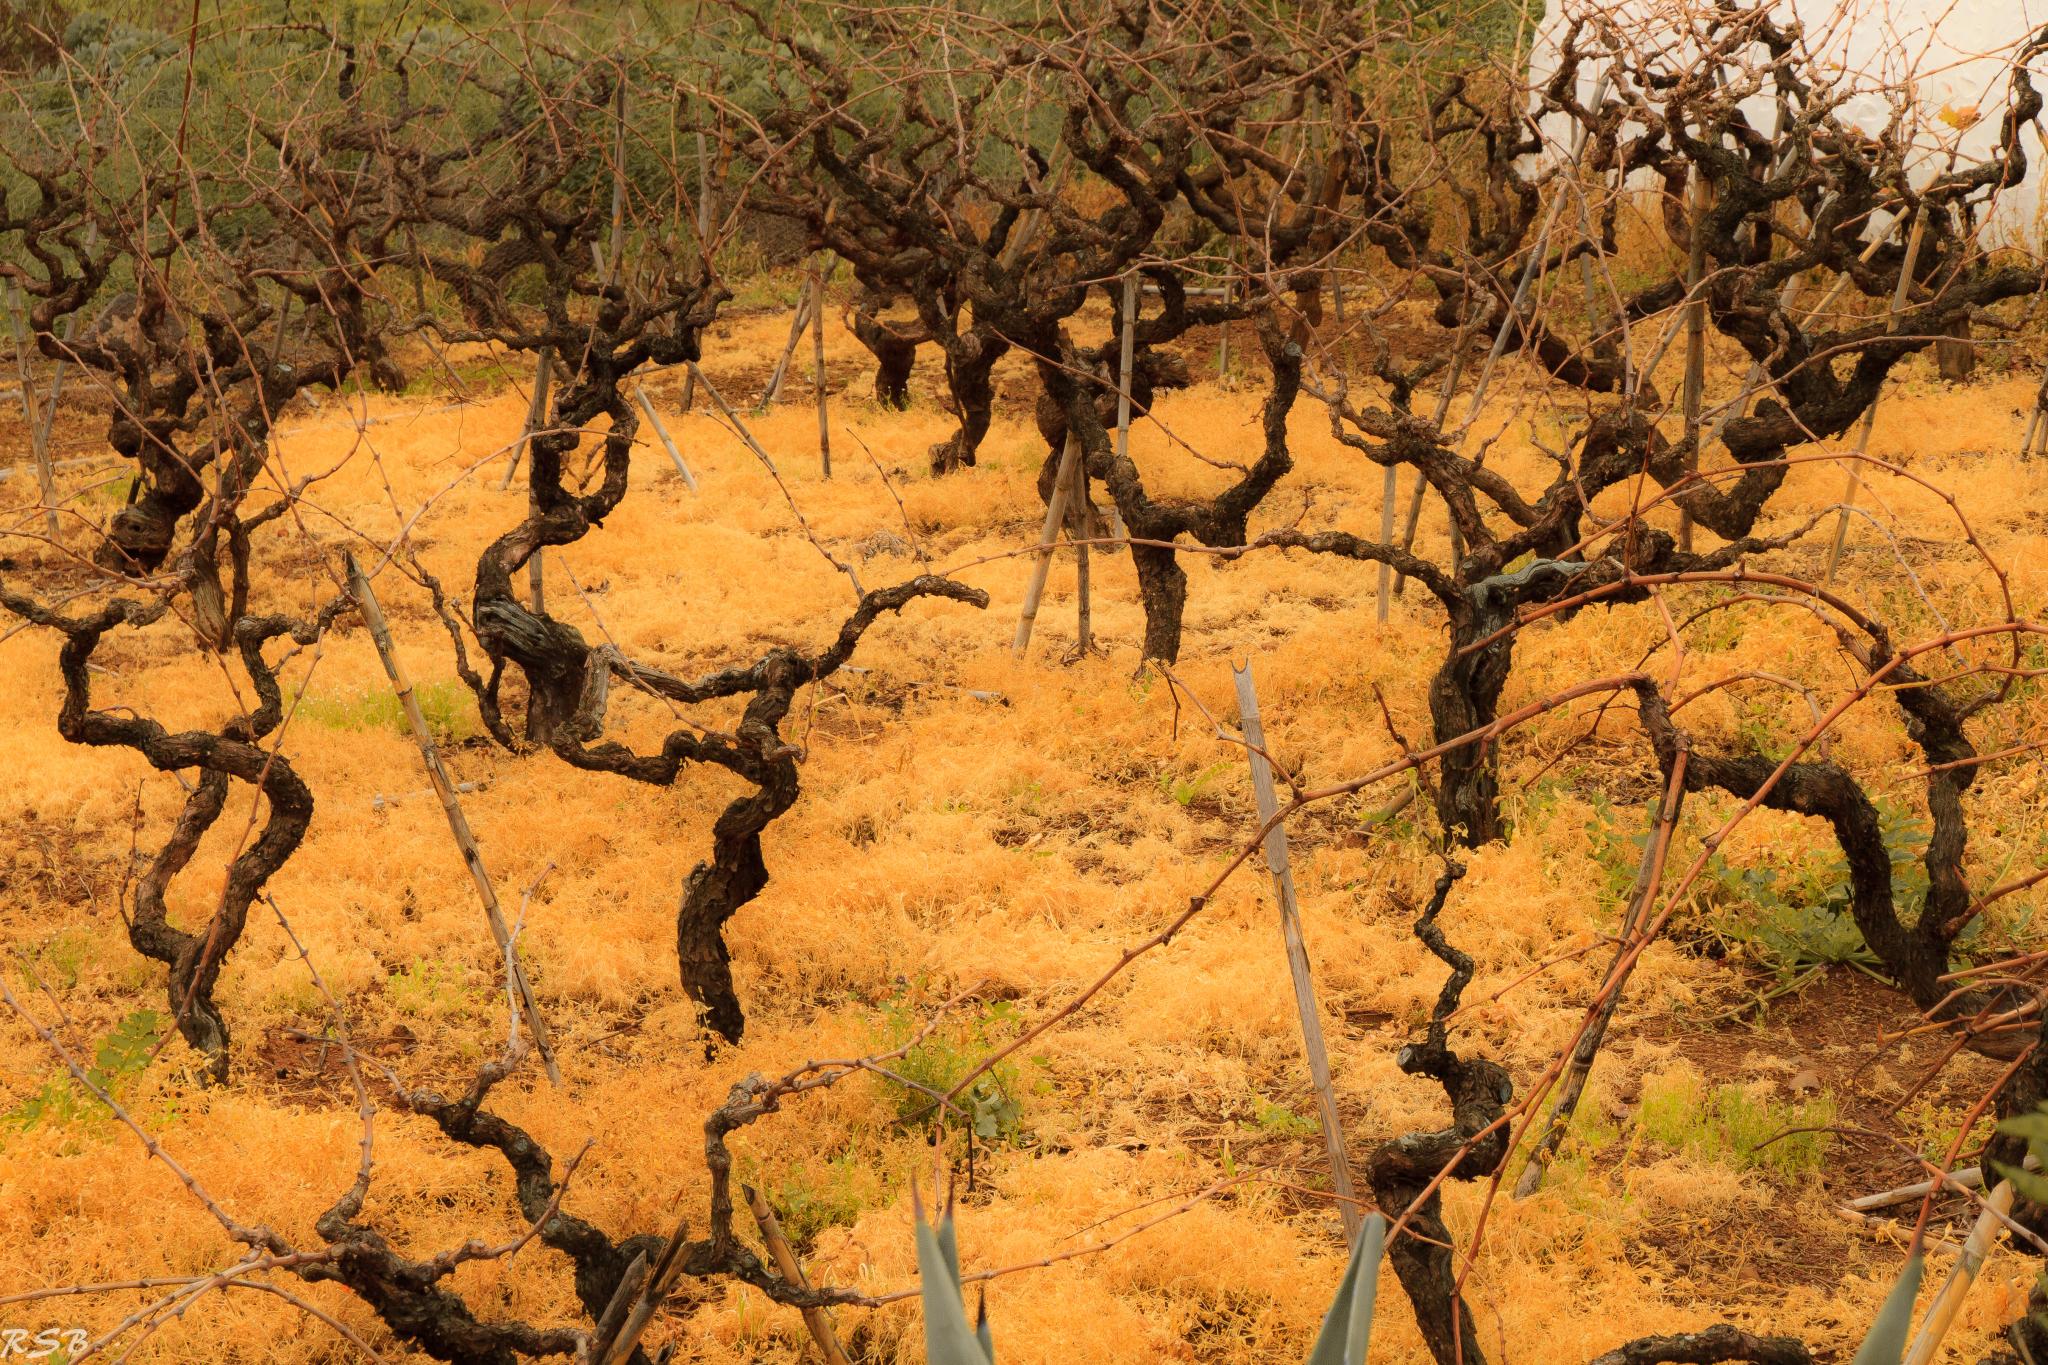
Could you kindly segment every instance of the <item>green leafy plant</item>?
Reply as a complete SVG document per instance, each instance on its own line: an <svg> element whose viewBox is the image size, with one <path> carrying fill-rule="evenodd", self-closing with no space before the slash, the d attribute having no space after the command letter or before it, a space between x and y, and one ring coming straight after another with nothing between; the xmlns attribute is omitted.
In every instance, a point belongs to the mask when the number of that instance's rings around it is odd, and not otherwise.
<svg viewBox="0 0 2048 1365"><path fill-rule="evenodd" d="M1286 1106L1255 1096L1256 1107L1254 1116L1257 1127L1267 1133L1281 1136L1300 1137L1313 1137L1321 1132L1319 1121L1303 1116Z"/></svg>
<svg viewBox="0 0 2048 1365"><path fill-rule="evenodd" d="M412 732L396 692L379 689L337 694L302 694L295 699L295 716L322 728L344 731L386 730L405 736ZM472 696L464 686L452 681L417 683L413 692L432 733L440 743L458 743L479 733L480 723Z"/></svg>
<svg viewBox="0 0 2048 1365"><path fill-rule="evenodd" d="M1853 892L1846 859L1832 840L1823 846L1790 848L1768 865L1742 865L1710 852L1677 926L1712 955L1739 954L1776 978L1760 997L1764 1002L1798 989L1831 966L1849 966L1882 981L1880 961L1864 940L1851 911ZM1602 876L1602 904L1616 909L1627 894L1653 826L1649 807L1626 816L1598 797L1588 831ZM1895 902L1902 919L1912 923L1926 900L1927 878L1922 858L1930 836L1926 824L1901 803L1879 799L1880 829L1891 863ZM1972 925L1958 945L1966 945L1978 926Z"/></svg>
<svg viewBox="0 0 2048 1365"><path fill-rule="evenodd" d="M1815 1176L1821 1168L1830 1138L1825 1132L1788 1130L1825 1128L1834 1121L1834 1101L1823 1096L1791 1104L1758 1097L1743 1085L1725 1084L1709 1088L1694 1072L1681 1071L1649 1079L1644 1086L1638 1121L1640 1136L1661 1146L1704 1160L1746 1169L1762 1170L1787 1180Z"/></svg>
<svg viewBox="0 0 2048 1365"><path fill-rule="evenodd" d="M1018 1011L1010 1001L992 1001L973 1012L957 1011L923 1036L887 1069L894 1075L881 1081L891 1096L898 1122L934 1128L942 1115L934 1097L950 1093L1015 1026ZM974 1137L985 1143L1022 1144L1026 1138L1022 1104L1022 1081L1017 1064L1006 1060L976 1078L953 1102L969 1116ZM885 1008L880 1032L885 1051L901 1047L916 1035L921 1022L901 992ZM957 1113L947 1127L957 1130L960 1126ZM1042 1069L1043 1058L1032 1063Z"/></svg>
<svg viewBox="0 0 2048 1365"><path fill-rule="evenodd" d="M483 1007L484 993L475 983L468 968L460 963L444 963L420 959L390 974L385 985L386 998L398 1012L416 1017L451 1019L466 1017L479 1013Z"/></svg>
<svg viewBox="0 0 2048 1365"><path fill-rule="evenodd" d="M156 1010L139 1010L124 1017L96 1048L93 1064L85 1072L92 1085L118 1098L146 1068L156 1046L163 1021ZM106 1114L99 1101L67 1074L50 1079L37 1093L6 1114L0 1121L25 1131L46 1120L65 1126Z"/></svg>
<svg viewBox="0 0 2048 1365"><path fill-rule="evenodd" d="M1235 765L1227 761L1220 761L1189 777L1181 777L1169 770L1160 774L1159 782L1162 793L1184 808L1189 807L1211 785Z"/></svg>

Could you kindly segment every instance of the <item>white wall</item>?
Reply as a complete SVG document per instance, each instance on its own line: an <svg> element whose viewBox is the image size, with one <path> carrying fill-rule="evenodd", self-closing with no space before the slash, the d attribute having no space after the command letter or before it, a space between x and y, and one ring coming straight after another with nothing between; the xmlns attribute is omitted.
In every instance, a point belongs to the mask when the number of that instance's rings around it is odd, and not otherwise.
<svg viewBox="0 0 2048 1365"><path fill-rule="evenodd" d="M2048 0L1775 0L1774 18L1801 22L1814 71L1851 95L1841 114L1854 125L1875 133L1893 116L1890 93L1911 78L1912 107L1905 124L1914 134L1916 180L1940 172L1959 140L1964 166L1995 145L2008 97L2009 66L2026 39L2048 23ZM1664 45L1690 30L1713 6L1697 0L1550 0L1531 46L1531 81L1541 83L1557 70L1559 46L1572 19L1599 13L1608 15L1625 40ZM1990 217L1986 241L2038 249L2043 241L2043 149L2036 133L2023 134L2029 161L2027 181L2007 194ZM1768 132L1776 125L1775 104L1765 96L1744 105L1753 123ZM1589 59L1580 68L1581 99L1590 99L1602 63ZM1980 119L1961 134L1940 116L1975 106ZM2037 56L2031 63L2036 88L2048 97L2048 56ZM1565 119L1553 115L1544 126L1561 150L1569 134ZM1597 51L1589 22L1579 48Z"/></svg>

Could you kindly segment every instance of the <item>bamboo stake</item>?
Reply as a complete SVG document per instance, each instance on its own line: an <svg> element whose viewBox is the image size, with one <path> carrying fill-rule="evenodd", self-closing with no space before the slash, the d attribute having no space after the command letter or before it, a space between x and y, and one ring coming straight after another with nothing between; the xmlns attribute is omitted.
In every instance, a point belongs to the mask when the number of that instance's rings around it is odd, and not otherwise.
<svg viewBox="0 0 2048 1365"><path fill-rule="evenodd" d="M699 180L697 202L697 228L700 248L706 271L710 272L712 265L712 253L710 225L713 214L712 203L713 197L705 137L700 127L695 133L695 141ZM680 409L687 415L693 409L696 372L692 368L685 373Z"/></svg>
<svg viewBox="0 0 2048 1365"><path fill-rule="evenodd" d="M1954 1321L1963 1302L1979 1273L2014 1199L2015 1190L2010 1180L2001 1180L1988 1197L1984 1208L1965 1241L1962 1253L1928 1309L1919 1332L1906 1354L1904 1365L1928 1365Z"/></svg>
<svg viewBox="0 0 2048 1365"><path fill-rule="evenodd" d="M516 476L535 433L544 426L552 371L551 349L543 347L538 353L527 415L520 439L514 449L511 461L499 486L500 491L505 491Z"/></svg>
<svg viewBox="0 0 2048 1365"><path fill-rule="evenodd" d="M679 1219L678 1225L648 1273L618 1333L608 1340L600 1336L593 1336L589 1356L594 1365L620 1365L630 1357L660 1304L665 1300L684 1267L682 1251L686 1244L687 1224ZM611 1317L611 1308L608 1304L605 1316Z"/></svg>
<svg viewBox="0 0 2048 1365"><path fill-rule="evenodd" d="M799 300L785 345L772 372L768 385L755 410L757 416L765 412L770 406L779 401L789 365L803 334L805 327L809 324L812 301L810 291L806 288Z"/></svg>
<svg viewBox="0 0 2048 1365"><path fill-rule="evenodd" d="M1686 347L1682 402L1684 438L1691 443L1684 470L1688 476L1697 474L1700 460L1699 443L1705 372L1705 351L1707 312L1701 289L1705 272L1705 237L1701 227L1711 198L1708 184L1695 167L1688 188L1689 249L1686 281L1688 297L1686 327ZM1678 533L1678 549L1689 554L1693 545L1693 518L1681 505Z"/></svg>
<svg viewBox="0 0 2048 1365"><path fill-rule="evenodd" d="M429 779L441 801L452 834L477 889L499 953L503 958L548 1077L558 1086L562 1083L546 1024L519 960L493 887L473 835L417 699L411 679L395 651L386 620L366 575L352 553L345 553L349 587L414 734Z"/></svg>
<svg viewBox="0 0 2048 1365"><path fill-rule="evenodd" d="M825 274L822 264L814 263L811 270L811 289L813 298L812 325L815 383L821 475L828 482L831 477L831 456L828 419L824 325L825 297Z"/></svg>
<svg viewBox="0 0 2048 1365"><path fill-rule="evenodd" d="M59 362L49 405L49 421L44 419L29 356L26 316L28 306L25 293L17 286L15 293L17 307L13 312L13 325L20 382L19 396L31 435L31 453L49 538L56 541L61 529L57 507L58 499L48 441L55 415L57 394L63 376L63 364ZM75 321L75 312L66 321Z"/></svg>
<svg viewBox="0 0 2048 1365"><path fill-rule="evenodd" d="M1603 987L1606 993L1589 1025L1582 1032L1540 1137L1535 1143L1513 1190L1518 1200L1535 1194L1569 1127L1591 1069L1618 1006L1622 988L1631 969L1628 942L1643 921L1655 897L1683 798L1687 752L1681 749L1660 804L1657 829L1640 860L1621 927L1621 944Z"/></svg>
<svg viewBox="0 0 2048 1365"><path fill-rule="evenodd" d="M741 419L726 402L707 377L701 374L694 362L688 362L690 372L699 382L718 410L733 427L744 443L779 479L779 471L770 456L759 444Z"/></svg>
<svg viewBox="0 0 2048 1365"><path fill-rule="evenodd" d="M1840 513L1822 581L1824 585L1832 585L1846 545L1851 513L1861 488L1861 456L1867 452L1879 401L1875 396L1863 414L1854 449L1855 458L1850 460ZM1909 299L1913 274L1925 230L1925 199L1915 209L1898 281L1887 316L1887 335L1896 332L1901 315Z"/></svg>
<svg viewBox="0 0 2048 1365"><path fill-rule="evenodd" d="M1355 1242L1361 1221L1341 1120L1336 1104L1322 1027L1301 925L1284 824L1274 819L1279 807L1249 661L1243 669L1232 669L1259 817L1271 825L1264 841L1264 852L1272 875L1281 928L1311 1078L1317 1097L1323 1133L1347 1240Z"/></svg>
<svg viewBox="0 0 2048 1365"><path fill-rule="evenodd" d="M1969 1189L1981 1188L1985 1179L1982 1167L1972 1166L1955 1170L1944 1180L1926 1180L1849 1200L1844 1207L1855 1212L1865 1212L1923 1198L1937 1187ZM2022 1161L2026 1170L2033 1171L2040 1169L2039 1163L2030 1154Z"/></svg>
<svg viewBox="0 0 2048 1365"><path fill-rule="evenodd" d="M636 381L633 387L633 396L673 462L681 478L692 493L699 492L697 482L675 442L659 417L642 385Z"/></svg>
<svg viewBox="0 0 2048 1365"><path fill-rule="evenodd" d="M1026 654L1050 567L1053 549L1064 515L1074 476L1074 466L1079 462L1079 441L1070 429L1065 441L1053 491L1042 526L1040 542L1013 644L1013 655L1021 660Z"/></svg>
<svg viewBox="0 0 2048 1365"><path fill-rule="evenodd" d="M782 1232L774 1211L757 1190L750 1186L742 1186L743 1193L760 1230L764 1243L784 1280L803 1290L809 1290L811 1285ZM838 1340L829 1314L822 1308L800 1309L802 1318L829 1365L851 1365Z"/></svg>
<svg viewBox="0 0 2048 1365"><path fill-rule="evenodd" d="M1077 457L1069 472L1069 496L1068 517L1069 537L1076 551L1077 639L1075 654L1076 660L1085 659L1093 647L1092 626L1090 549L1087 541L1093 529L1084 524L1088 511L1085 467Z"/></svg>

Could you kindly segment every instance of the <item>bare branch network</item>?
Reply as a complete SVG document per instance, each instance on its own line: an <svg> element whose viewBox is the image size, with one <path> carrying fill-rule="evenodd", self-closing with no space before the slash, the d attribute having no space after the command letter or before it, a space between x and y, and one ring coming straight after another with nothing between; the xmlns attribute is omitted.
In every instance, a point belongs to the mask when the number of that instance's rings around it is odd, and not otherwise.
<svg viewBox="0 0 2048 1365"><path fill-rule="evenodd" d="M1869 447L1879 407L1926 352L1959 374L1977 350L2030 338L2043 262L1989 232L2036 171L2045 29L1994 53L1985 112L1917 104L1915 71L1870 78L1828 57L1839 36L1759 5L1696 6L1667 21L1593 4L1552 15L1537 77L1521 29L1422 5L721 3L687 16L368 6L323 21L285 4L190 15L162 29L42 2L0 18L0 289L15 312L24 464L8 471L0 592L13 640L51 642L57 735L178 783L168 828L137 800L116 912L164 1005L147 1052L225 1097L260 1063L233 1014L238 947L273 917L322 1006L298 1041L340 1059L361 1133L351 1183L320 1213L221 1199L87 1053L58 993L10 963L0 991L35 1045L177 1180L230 1246L215 1269L0 1290L0 1307L87 1297L123 1305L72 1359L132 1355L214 1296L272 1295L367 1359L417 1353L461 1365L694 1359L678 1307L735 1285L796 1311L825 1360L884 1359L859 1322L913 1289L811 1282L736 1138L856 1077L895 1085L941 1161L994 1162L1016 1061L1119 988L1171 991L1175 942L1261 853L1273 864L1329 1169L1216 1170L1119 1230L959 1278L981 1282L1098 1254L1256 1181L1382 1214L1422 1346L1439 1365L1485 1365L1485 1243L1503 1185L1526 1198L1550 1178L1636 968L1701 894L1731 837L1776 815L1805 818L1835 846L1864 960L1956 1058L1996 1068L1925 1188L1912 1250L1978 1119L2011 1120L1979 1152L1983 1235L2048 1246L2023 1121L2048 1100L2042 951L1970 956L1990 911L2048 881L2038 846L1984 816L1980 778L2033 761L2048 625L1954 490ZM1028 652L1054 562L1074 555L1077 663L1125 651L1152 706L1189 707L1253 766L1263 805L1173 914L1134 927L1088 977L1037 994L937 1080L907 1060L984 998L973 985L920 1013L906 1040L732 1080L701 1121L702 1188L650 1169L639 1231L578 1213L581 1163L519 1112L590 1082L591 1054L520 950L540 881L509 911L410 667L453 673L538 828L552 803L651 789L677 813L716 809L675 867L674 982L697 1031L675 1067L734 1069L750 1016L729 934L770 883L773 829L802 799L819 716L882 641L943 629L1011 641L976 610L1028 579L1012 648ZM277 896L333 795L335 740L300 717L321 660L374 651L488 922L507 1032L466 1075L424 1079L367 1045ZM1528 972L1607 952L1565 1047L1534 1069L1461 1038L1477 964L1456 941L1487 908L1469 861L1516 833L1506 755L1542 752L1546 772L1596 745L1656 799L1614 923ZM1188 660L1207 651L1189 565L1353 563L1383 631L1399 609L1442 633L1412 707L1380 690L1309 763L1226 721ZM1289 832L1356 801L1382 809L1370 845L1399 881L1401 920L1449 976L1393 1065L1442 1089L1444 1127L1346 1137L1285 859ZM640 554L619 524L672 513L658 476L719 507L703 437L713 432L769 474L771 507L854 597L792 632L768 617L716 639L692 600L768 595L782 563L763 551L731 584L678 583L657 627L615 631L568 560ZM914 420L920 355L937 357L946 434L911 463L854 432L890 509L867 530L917 569L884 586L816 506L834 465L825 324L839 322L872 355L876 421ZM378 1144L426 1138L466 1173L465 1152L502 1162L516 1236L408 1248ZM523 394L525 426L481 460L439 459L430 493L394 477L374 427L428 385L471 399L488 371ZM759 241L780 234L802 290L757 410L708 373L761 284ZM968 500L1023 415L1035 505L994 550L955 553L926 489ZM1733 1323L1621 1343L1599 1362L1810 1360L1802 1342ZM755 425L801 374L808 328L820 450L816 481ZM1645 620L1654 643L1626 660L1585 648L1564 680L1528 665L1568 622L1589 633ZM1372 506L1294 474L1310 442L1326 442L1378 493ZM1049 685L1021 664L1004 692L922 677L931 707L984 708ZM479 1272L565 1279L564 1315L526 1317ZM1237 429L1176 422L1173 396L1211 382L1243 399ZM206 677L206 707L123 685L140 658ZM1901 534L1886 497L1939 506L1942 564ZM1128 576L1143 616L1137 640L1099 631L1094 611ZM1762 620L1804 642L1798 676L1740 642ZM2007 1335L2018 1360L2048 1359L2040 1290ZM60 400L93 424L90 457L55 459ZM296 426L310 408L342 435L304 466ZM1770 746L1720 723L1733 707L1772 716ZM648 387L680 380L685 425L670 430ZM1927 836L1902 853L1890 812L1908 799ZM1840 470L1845 491L1815 511L1804 478ZM2048 379L2021 451L2048 449ZM1892 746L1888 767L1842 739L1849 725ZM1472 1181L1476 1217L1446 1218L1446 1190ZM735 1226L739 1180L761 1249ZM1930 1359L1954 1306L1921 1329ZM520 1076L535 1053L558 1092Z"/></svg>

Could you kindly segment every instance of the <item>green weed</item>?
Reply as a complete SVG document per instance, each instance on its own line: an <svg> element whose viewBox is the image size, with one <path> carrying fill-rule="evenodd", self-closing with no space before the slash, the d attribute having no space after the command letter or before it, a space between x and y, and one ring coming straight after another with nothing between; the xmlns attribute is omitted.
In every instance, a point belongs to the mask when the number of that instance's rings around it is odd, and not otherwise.
<svg viewBox="0 0 2048 1365"><path fill-rule="evenodd" d="M1824 1096L1798 1102L1783 1102L1757 1096L1750 1088L1731 1083L1708 1088L1697 1073L1678 1071L1646 1080L1637 1121L1639 1134L1650 1143L1706 1161L1746 1170L1759 1170L1785 1180L1817 1178L1831 1141L1829 1133L1808 1131L1779 1136L1791 1129L1815 1129L1833 1124L1836 1110L1833 1100Z"/></svg>
<svg viewBox="0 0 2048 1365"><path fill-rule="evenodd" d="M1016 1028L1017 1012L1012 1002L995 1000L972 1012L964 1008L953 1012L886 1069L899 1079L882 1079L899 1123L929 1130L938 1127L940 1113L934 1096L948 1093ZM952 1103L967 1116L975 1137L984 1142L1024 1145L1026 1136L1018 1065L1005 1060L980 1076ZM925 1025L923 1016L911 1008L905 991L886 1004L879 1031L883 1051L903 1046ZM945 1126L958 1133L962 1117L956 1112ZM1033 1058L1032 1065L1044 1068L1043 1058Z"/></svg>
<svg viewBox="0 0 2048 1365"><path fill-rule="evenodd" d="M377 690L335 694L304 694L297 698L295 716L322 728L343 731L385 730L409 737L412 731L396 692ZM414 693L433 736L442 744L459 742L480 733L481 724L472 695L464 685L454 681L415 683Z"/></svg>
<svg viewBox="0 0 2048 1365"><path fill-rule="evenodd" d="M1160 774L1159 783L1162 793L1184 808L1189 807L1212 784L1236 765L1226 760L1217 762L1189 777L1183 778L1169 770Z"/></svg>
<svg viewBox="0 0 2048 1365"><path fill-rule="evenodd" d="M118 1099L147 1066L158 1041L158 1034L164 1019L155 1010L140 1010L125 1016L97 1046L93 1063L85 1072L92 1085ZM105 1109L98 1099L66 1073L49 1080L36 1094L0 1117L0 1123L25 1131L46 1120L65 1126L108 1117Z"/></svg>
<svg viewBox="0 0 2048 1365"><path fill-rule="evenodd" d="M388 976L384 992L392 1007L405 1015L440 1020L463 1018L481 1014L486 1008L486 991L473 978L473 973L464 964L436 962L420 959Z"/></svg>

